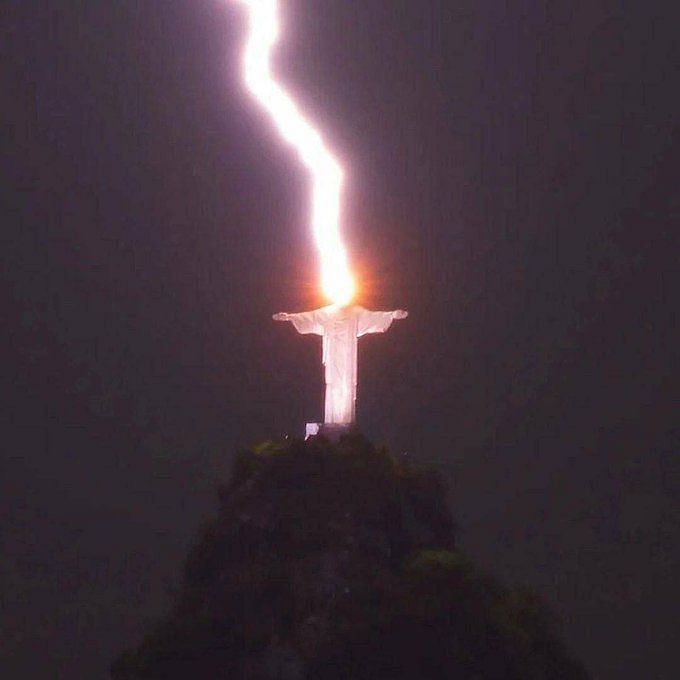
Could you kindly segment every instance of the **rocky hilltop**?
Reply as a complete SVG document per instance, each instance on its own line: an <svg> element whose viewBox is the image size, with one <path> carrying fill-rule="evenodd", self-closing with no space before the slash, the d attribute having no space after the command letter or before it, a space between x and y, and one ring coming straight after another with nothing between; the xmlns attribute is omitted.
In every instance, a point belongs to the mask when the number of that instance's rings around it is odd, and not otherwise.
<svg viewBox="0 0 680 680"><path fill-rule="evenodd" d="M437 474L402 464L356 433L334 444L325 439L269 441L237 456L229 483L219 489L219 510L188 555L178 599L169 615L152 630L138 648L122 655L112 666L113 680L324 679L403 679L432 678L470 680L575 680L589 677L564 650L547 607L528 591L507 588L477 570L456 547L455 526L447 504L445 486Z"/></svg>

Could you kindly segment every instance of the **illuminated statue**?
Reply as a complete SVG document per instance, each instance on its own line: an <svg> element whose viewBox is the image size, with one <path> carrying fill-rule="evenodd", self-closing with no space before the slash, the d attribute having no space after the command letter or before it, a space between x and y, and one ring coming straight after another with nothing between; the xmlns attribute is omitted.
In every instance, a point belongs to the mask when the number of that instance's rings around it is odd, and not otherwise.
<svg viewBox="0 0 680 680"><path fill-rule="evenodd" d="M282 313L274 315L274 320L291 321L299 333L321 335L323 339L323 358L326 387L324 425L332 426L326 430L339 429L354 422L357 379L357 338L365 334L387 331L393 320L407 317L406 311L375 312L350 304L356 291L346 248L341 236L340 223L340 202L344 171L315 126L305 116L296 102L274 76L271 65L271 55L281 33L278 0L240 0L247 10L249 22L248 38L243 57L244 76L247 87L271 117L283 139L294 148L311 177L311 226L318 251L321 268L321 291L333 304L313 311L295 314Z"/></svg>
<svg viewBox="0 0 680 680"><path fill-rule="evenodd" d="M309 312L297 313L280 313L273 316L274 320L291 322L299 333L321 335L323 339L322 361L325 367L325 379L326 387L324 424L329 425L348 425L354 422L357 381L357 339L365 334L386 332L393 320L405 319L409 314L404 310L388 311L370 311L355 305L330 305Z"/></svg>

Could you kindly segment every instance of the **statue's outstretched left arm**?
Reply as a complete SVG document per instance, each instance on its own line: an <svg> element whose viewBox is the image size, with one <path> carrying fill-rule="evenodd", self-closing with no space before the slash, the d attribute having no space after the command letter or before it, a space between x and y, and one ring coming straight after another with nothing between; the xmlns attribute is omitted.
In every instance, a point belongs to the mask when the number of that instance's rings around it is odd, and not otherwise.
<svg viewBox="0 0 680 680"><path fill-rule="evenodd" d="M408 312L404 310L384 311L375 311L363 310L362 315L359 321L358 336L360 336L371 333L381 333L386 331L391 325L393 320L399 320L404 319L408 316Z"/></svg>

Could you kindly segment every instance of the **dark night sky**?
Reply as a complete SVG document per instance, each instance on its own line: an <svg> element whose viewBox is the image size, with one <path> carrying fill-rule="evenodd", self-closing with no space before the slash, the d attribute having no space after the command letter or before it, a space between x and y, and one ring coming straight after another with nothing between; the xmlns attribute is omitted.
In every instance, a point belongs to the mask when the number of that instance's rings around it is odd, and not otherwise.
<svg viewBox="0 0 680 680"><path fill-rule="evenodd" d="M677 71L679 62L676 3L588 0L367 0L285 0L286 36L277 56L277 71L319 123L347 169L345 230L365 287L365 306L409 308L410 319L360 343L359 422L370 437L441 469L449 480L463 548L500 578L535 586L563 616L567 642L600 680L670 679L677 668L679 527L678 390L671 371L677 363L678 181ZM245 27L243 11L225 0L21 0L2 5L3 151L2 159L3 453L0 471L0 677L105 679L110 660L166 609L188 544L214 506L214 485L226 475L235 449L276 433L296 433L320 415L322 390L318 343L270 320L271 313L316 305L316 263L307 224L308 178L240 82L239 61Z"/></svg>

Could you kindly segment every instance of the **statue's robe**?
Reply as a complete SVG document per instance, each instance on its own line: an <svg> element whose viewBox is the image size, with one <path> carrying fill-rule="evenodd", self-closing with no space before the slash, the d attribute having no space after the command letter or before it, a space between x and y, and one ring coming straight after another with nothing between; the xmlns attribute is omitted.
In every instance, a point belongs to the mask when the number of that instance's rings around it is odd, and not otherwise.
<svg viewBox="0 0 680 680"><path fill-rule="evenodd" d="M325 367L325 407L324 424L346 425L354 422L357 382L357 339L365 334L385 332L390 326L394 318L394 311L370 311L358 306L339 307L332 305L308 312L289 314L288 318L300 334L320 334L323 339L322 359Z"/></svg>

